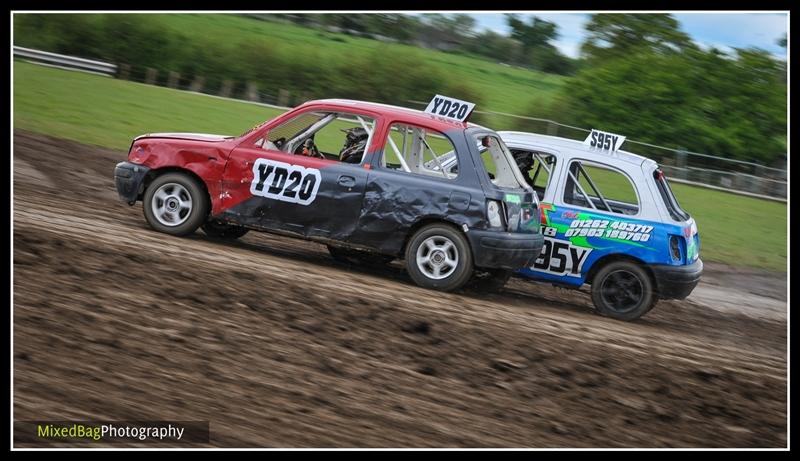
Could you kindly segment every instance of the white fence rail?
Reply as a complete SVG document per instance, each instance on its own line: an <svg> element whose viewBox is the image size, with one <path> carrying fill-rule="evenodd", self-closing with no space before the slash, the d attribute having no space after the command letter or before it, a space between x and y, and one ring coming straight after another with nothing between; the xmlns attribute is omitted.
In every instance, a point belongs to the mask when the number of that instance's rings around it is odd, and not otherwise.
<svg viewBox="0 0 800 461"><path fill-rule="evenodd" d="M113 64L81 58L16 46L14 46L13 51L15 57L25 58L38 63L42 63L58 67L70 69L76 69L104 75L114 76L117 71L117 66Z"/></svg>

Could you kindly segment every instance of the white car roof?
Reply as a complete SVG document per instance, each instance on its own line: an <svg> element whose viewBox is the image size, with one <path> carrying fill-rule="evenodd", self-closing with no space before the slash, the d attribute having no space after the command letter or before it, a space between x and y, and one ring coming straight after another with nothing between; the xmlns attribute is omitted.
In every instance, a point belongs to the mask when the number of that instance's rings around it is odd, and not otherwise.
<svg viewBox="0 0 800 461"><path fill-rule="evenodd" d="M506 144L516 144L524 146L537 147L541 147L545 148L550 147L569 151L573 154L577 153L590 160L596 159L599 163L606 163L610 160L618 161L640 166L649 163L656 165L656 162L648 158L636 154L621 150L612 153L596 150L589 147L581 141L560 137L533 133L513 131L498 131L503 140Z"/></svg>

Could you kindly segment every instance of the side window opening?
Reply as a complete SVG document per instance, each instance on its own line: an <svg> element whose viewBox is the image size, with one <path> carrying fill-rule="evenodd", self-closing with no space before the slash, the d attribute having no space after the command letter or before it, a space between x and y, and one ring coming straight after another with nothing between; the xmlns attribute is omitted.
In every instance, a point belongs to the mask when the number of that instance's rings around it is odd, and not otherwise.
<svg viewBox="0 0 800 461"><path fill-rule="evenodd" d="M255 145L268 150L276 150L290 154L315 156L321 158L356 164L361 163L375 127L375 120L361 115L339 112L307 112L297 116L270 130L265 137L256 141Z"/></svg>
<svg viewBox="0 0 800 461"><path fill-rule="evenodd" d="M542 152L512 149L511 152L526 182L535 190L540 201L544 200L545 191L548 186L554 168L556 163L556 159L554 155Z"/></svg>
<svg viewBox="0 0 800 461"><path fill-rule="evenodd" d="M618 170L597 165L593 165L578 161L574 161L569 165L564 193L564 202L570 204L606 212L629 215L638 214L639 208L638 197L632 183L623 173Z"/></svg>
<svg viewBox="0 0 800 461"><path fill-rule="evenodd" d="M447 137L436 131L415 126L397 123L391 126L385 143L381 160L381 167L415 174L452 179L458 178L458 159L455 153L455 148Z"/></svg>

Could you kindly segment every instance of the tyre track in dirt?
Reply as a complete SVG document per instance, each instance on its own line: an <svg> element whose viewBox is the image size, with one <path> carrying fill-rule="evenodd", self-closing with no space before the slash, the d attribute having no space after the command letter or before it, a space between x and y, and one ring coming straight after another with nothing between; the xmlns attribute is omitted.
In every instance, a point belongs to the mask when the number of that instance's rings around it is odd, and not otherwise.
<svg viewBox="0 0 800 461"><path fill-rule="evenodd" d="M587 325L586 319L568 313L560 316L541 315L532 308L520 313L509 309L505 306L487 312L482 306L473 306L474 302L467 297L435 293L444 304L436 309L441 313L445 313L466 324L488 322L505 322L520 329L525 333L558 336L572 335L584 342L593 342L631 353L682 361L698 366L715 364L725 369L785 381L785 364L769 356L727 347L718 346L710 351L706 344L676 336L667 335L614 321L603 319L596 325ZM103 242L111 246L127 246L158 251L163 255L180 257L183 263L189 260L222 266L223 269L233 266L258 270L270 262L253 260L253 254L242 254L223 245L209 246L206 241L196 239L189 241L146 231L131 231L129 227L101 221L97 218L69 216L43 209L38 209L36 204L19 200L21 207L26 210L15 212L15 222L20 226L45 224L51 232ZM363 285L374 286L385 283L385 279L364 280L354 283L346 279L329 275L319 286L327 290L343 289L349 291L363 290ZM424 290L404 284L388 281L382 291L370 290L369 295L387 302L395 299L394 293L401 290L425 292ZM287 282L297 280L309 270L305 267L292 268L290 264L282 265L271 264L271 275ZM409 308L423 310L429 307L423 300L409 300ZM625 341L613 342L623 336Z"/></svg>
<svg viewBox="0 0 800 461"><path fill-rule="evenodd" d="M14 418L203 419L211 421L213 446L786 446L786 323L727 314L674 302L663 303L638 323L622 323L592 314L585 294L514 280L504 294L436 293L413 286L398 262L383 271L344 267L332 263L322 245L253 232L238 243L218 242L200 235L178 239L148 230L138 205L129 208L117 201L110 174L124 154L17 131L14 154Z"/></svg>

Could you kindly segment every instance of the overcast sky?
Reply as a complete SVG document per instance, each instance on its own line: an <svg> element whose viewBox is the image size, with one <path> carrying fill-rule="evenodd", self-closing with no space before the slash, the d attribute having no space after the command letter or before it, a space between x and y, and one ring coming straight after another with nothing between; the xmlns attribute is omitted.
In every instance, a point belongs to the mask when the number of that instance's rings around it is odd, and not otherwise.
<svg viewBox="0 0 800 461"><path fill-rule="evenodd" d="M714 46L728 52L732 47L759 47L782 59L786 60L786 50L777 45L776 41L787 32L787 13L672 13L679 22L681 29L690 35L695 42L702 46ZM559 39L554 43L563 53L571 57L577 57L580 45L585 37L584 27L590 15L579 13L544 13L520 14L528 22L528 16L535 16L558 24ZM509 31L504 14L477 13L472 15L477 21L476 30L490 29L507 36Z"/></svg>

